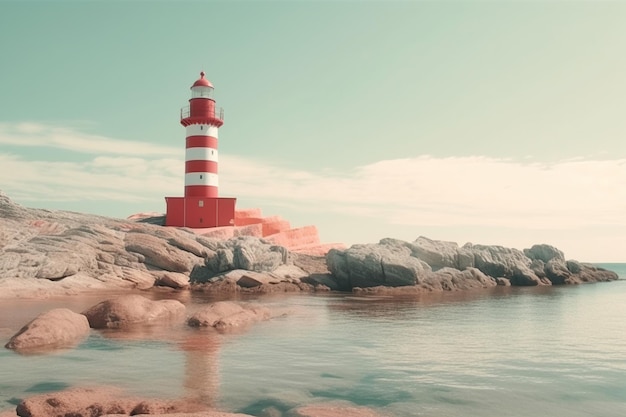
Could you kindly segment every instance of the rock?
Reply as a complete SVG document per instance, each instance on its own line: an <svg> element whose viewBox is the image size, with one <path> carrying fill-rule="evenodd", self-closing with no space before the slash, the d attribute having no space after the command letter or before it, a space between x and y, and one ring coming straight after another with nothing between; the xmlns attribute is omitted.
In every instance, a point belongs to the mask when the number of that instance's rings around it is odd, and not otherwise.
<svg viewBox="0 0 626 417"><path fill-rule="evenodd" d="M524 249L524 254L532 260L540 260L546 263L553 260L564 262L565 260L563 252L556 248L550 245L544 244L537 244L528 249Z"/></svg>
<svg viewBox="0 0 626 417"><path fill-rule="evenodd" d="M287 259L287 252L285 248L281 246L271 245L269 246L260 240L252 238L239 238L234 241L233 253L234 257L233 262L237 268L258 272L270 272L274 270L280 265L286 263Z"/></svg>
<svg viewBox="0 0 626 417"><path fill-rule="evenodd" d="M507 278L499 277L495 279L497 280L496 281L498 286L511 286L511 282Z"/></svg>
<svg viewBox="0 0 626 417"><path fill-rule="evenodd" d="M583 265L579 262L574 260L569 260L567 261L566 262L566 266L569 271L575 274L576 274L580 273L583 269Z"/></svg>
<svg viewBox="0 0 626 417"><path fill-rule="evenodd" d="M427 265L416 258L412 257L410 249L404 246L385 244L367 244L365 245L353 245L346 250L331 249L326 256L328 268L336 279L339 286L343 289L357 287L370 287L382 285L392 286L415 285L430 269Z"/></svg>
<svg viewBox="0 0 626 417"><path fill-rule="evenodd" d="M236 281L239 286L248 288L252 287L256 287L265 284L276 284L282 281L281 280L272 276L264 274L247 271Z"/></svg>
<svg viewBox="0 0 626 417"><path fill-rule="evenodd" d="M180 273L161 271L163 272L153 272L153 275L156 276L156 285L168 287L176 289L185 289L189 288L190 284L190 278L186 275Z"/></svg>
<svg viewBox="0 0 626 417"><path fill-rule="evenodd" d="M299 407L288 411L287 417L384 417L386 416L371 409L352 405L342 404L343 403L335 404L330 403L328 404L315 404Z"/></svg>
<svg viewBox="0 0 626 417"><path fill-rule="evenodd" d="M109 328L118 328L125 327L137 324L143 324L165 322L175 320L183 316L186 310L184 305L176 300L167 300L153 301L139 295L126 295L104 301L94 306L83 312L87 318L91 327L96 329Z"/></svg>
<svg viewBox="0 0 626 417"><path fill-rule="evenodd" d="M497 281L489 277L476 268L471 267L461 271L457 269L446 267L428 274L422 285L430 290L443 290L447 291L466 290L480 288L486 288L496 286Z"/></svg>
<svg viewBox="0 0 626 417"><path fill-rule="evenodd" d="M485 274L492 277L505 277L509 279L512 285L528 286L545 284L530 268L532 262L521 250L506 248L500 246L470 245L465 245L464 248L471 251L474 255L474 260L475 266Z"/></svg>
<svg viewBox="0 0 626 417"><path fill-rule="evenodd" d="M531 271L537 275L537 277L542 278L546 277L545 270L545 264L542 260L538 259L533 259L529 267L530 267Z"/></svg>
<svg viewBox="0 0 626 417"><path fill-rule="evenodd" d="M312 274L301 281L310 284L314 286L317 291L318 286L319 287L324 290L326 289L334 291L340 290L339 286L333 275L329 273L325 274Z"/></svg>
<svg viewBox="0 0 626 417"><path fill-rule="evenodd" d="M577 270L578 272L573 273L572 277L573 283L594 282L601 282L617 280L619 277L615 272L607 270L603 268L595 266L591 264L575 262L576 261L568 261L567 264L568 270Z"/></svg>
<svg viewBox="0 0 626 417"><path fill-rule="evenodd" d="M190 277L192 283L199 283L210 282L213 277L234 270L240 269L255 272L272 272L281 266L288 263L288 252L284 247L273 245L261 239L247 236L230 239L213 245L215 255L207 259L204 266L195 268ZM213 242L209 242L202 240L203 244L210 244Z"/></svg>
<svg viewBox="0 0 626 417"><path fill-rule="evenodd" d="M425 237L418 237L415 241L408 245L411 250L413 256L427 263L435 271L439 269L447 267L459 269L459 248L457 243L453 242L437 241L429 239ZM464 260L464 264L473 263Z"/></svg>
<svg viewBox="0 0 626 417"><path fill-rule="evenodd" d="M269 310L263 307L257 306L241 305L233 302L225 301L213 303L198 311L188 319L188 325L192 327L213 327L219 329L233 328L247 326L253 323L269 319L271 315Z"/></svg>
<svg viewBox="0 0 626 417"><path fill-rule="evenodd" d="M188 231L85 214L69 212L27 209L13 203L7 198L0 200L0 212L5 213L6 217L0 216L0 298L16 296L40 296L61 295L86 289L97 289L151 288L155 283L155 277L150 273L161 271L187 273L195 266L204 264L204 256L212 256L212 252L197 240L197 236ZM16 278L24 284L15 287Z"/></svg>
<svg viewBox="0 0 626 417"><path fill-rule="evenodd" d="M41 394L30 397L20 403L17 407L17 414L22 417L45 417L56 416L87 417L107 415L135 415L147 411L154 414L179 413L186 415L205 409L202 405L196 404L187 400L174 400L168 401L156 399L146 399L128 396L118 389L109 387L85 387L83 388L72 388L64 391Z"/></svg>
<svg viewBox="0 0 626 417"><path fill-rule="evenodd" d="M42 351L75 346L88 336L90 330L87 318L83 315L75 313L68 309L62 308L57 308L41 314L23 327L18 333L13 336L5 346L7 348L22 352L31 351Z"/></svg>
<svg viewBox="0 0 626 417"><path fill-rule="evenodd" d="M559 259L555 257L548 261L547 262L544 267L545 276L550 280L552 284L559 285L568 284L572 274L568 269L564 261Z"/></svg>
<svg viewBox="0 0 626 417"><path fill-rule="evenodd" d="M189 254L176 247L169 244L164 244L163 240L155 236L143 233L127 233L125 240L125 249L128 251L138 253L144 256L146 264L165 270L173 272L190 272L195 262L190 258Z"/></svg>

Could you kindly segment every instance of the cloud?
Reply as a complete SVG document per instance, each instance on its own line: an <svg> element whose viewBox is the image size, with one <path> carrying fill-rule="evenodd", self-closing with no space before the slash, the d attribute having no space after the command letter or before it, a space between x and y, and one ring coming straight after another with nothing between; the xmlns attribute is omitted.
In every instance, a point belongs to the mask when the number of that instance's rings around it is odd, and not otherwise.
<svg viewBox="0 0 626 417"><path fill-rule="evenodd" d="M22 147L56 148L79 153L90 154L110 154L152 156L170 156L180 154L181 148L151 144L145 142L125 140L121 141L97 135L93 135L78 131L72 128L34 123L0 123L0 144Z"/></svg>
<svg viewBox="0 0 626 417"><path fill-rule="evenodd" d="M220 155L220 187L223 195L245 197L247 201L271 202L274 206L299 207L303 210L356 216L390 224L413 226L478 226L557 230L591 225L626 226L626 159L598 160L575 159L548 163L491 158L481 156L438 158L425 155L408 158L381 161L358 167L346 167L345 171L309 171L272 165L259 160L230 155ZM39 124L12 125L0 123L0 142L26 148L39 143L88 155L81 162L32 160L24 154L0 153L0 186L9 196L24 201L114 201L118 204L159 201L166 195L177 196L183 193L183 152L175 152L172 148L137 142L96 137L65 128L49 128Z"/></svg>
<svg viewBox="0 0 626 417"><path fill-rule="evenodd" d="M512 226L542 228L563 228L588 224L626 224L626 160L575 160L541 164L483 157L464 157L436 158L428 156L381 161L356 168L347 173L315 173L269 167L256 163L248 165L245 176L238 175L237 168L247 163L243 160L234 160L221 170L236 194L259 197L271 197L277 200L297 202L339 212L352 212L383 219L395 224L438 226L488 224L492 226Z"/></svg>

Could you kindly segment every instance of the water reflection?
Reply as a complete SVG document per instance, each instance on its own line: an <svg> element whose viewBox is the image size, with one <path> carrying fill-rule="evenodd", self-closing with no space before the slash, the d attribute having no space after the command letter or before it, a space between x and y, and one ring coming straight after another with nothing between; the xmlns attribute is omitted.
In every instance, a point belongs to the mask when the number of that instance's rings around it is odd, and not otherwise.
<svg viewBox="0 0 626 417"><path fill-rule="evenodd" d="M196 332L192 332L183 340L179 344L179 346L185 354L185 375L183 385L189 398L200 403L211 407L215 407L219 391L219 351L221 343L219 334L214 331L204 329Z"/></svg>

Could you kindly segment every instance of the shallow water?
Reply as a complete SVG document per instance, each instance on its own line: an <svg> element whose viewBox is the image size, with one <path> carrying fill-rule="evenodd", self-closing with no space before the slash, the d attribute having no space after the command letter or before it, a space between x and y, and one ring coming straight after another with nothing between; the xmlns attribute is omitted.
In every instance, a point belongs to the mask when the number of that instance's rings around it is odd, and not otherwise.
<svg viewBox="0 0 626 417"><path fill-rule="evenodd" d="M623 417L626 412L626 280L615 282L563 287L507 288L469 292L425 295L408 299L364 298L347 295L296 295L264 297L257 300L276 310L287 310L287 315L256 325L245 333L224 335L178 326L167 329L144 328L129 334L94 332L79 348L50 355L24 356L0 349L0 410L12 407L20 399L36 393L77 385L98 384L116 385L141 395L169 397L192 396L227 410L256 414L269 405L282 409L317 401L342 400L375 408L395 416L523 416L550 415ZM0 302L0 340L2 344L37 313L69 302L65 300ZM69 300L75 312L95 304L99 299L82 297ZM190 311L209 301L195 295L185 301ZM609 265L626 279L626 264Z"/></svg>

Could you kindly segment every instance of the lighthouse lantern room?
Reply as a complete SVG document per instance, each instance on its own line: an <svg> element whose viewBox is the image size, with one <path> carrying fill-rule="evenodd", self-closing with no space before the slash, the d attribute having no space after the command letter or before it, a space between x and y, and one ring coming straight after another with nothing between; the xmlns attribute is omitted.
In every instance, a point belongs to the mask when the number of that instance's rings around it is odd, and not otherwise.
<svg viewBox="0 0 626 417"><path fill-rule="evenodd" d="M180 122L186 129L185 174L185 182L184 197L165 197L166 203L166 226L171 226L197 228L204 228L234 225L236 198L224 198L218 197L218 130L223 124L224 116L223 109L217 108L213 95L214 88L211 82L205 78L205 72L200 72L200 78L191 86L191 98L188 106L181 108Z"/></svg>

